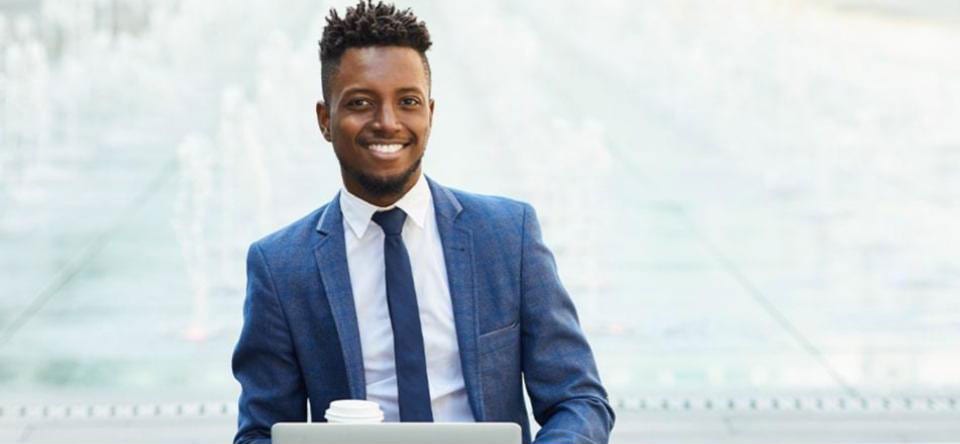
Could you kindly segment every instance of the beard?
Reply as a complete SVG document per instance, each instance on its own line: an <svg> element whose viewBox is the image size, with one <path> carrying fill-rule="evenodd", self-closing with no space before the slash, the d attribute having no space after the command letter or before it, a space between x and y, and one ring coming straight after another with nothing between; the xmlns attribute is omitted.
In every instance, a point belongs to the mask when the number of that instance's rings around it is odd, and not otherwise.
<svg viewBox="0 0 960 444"><path fill-rule="evenodd" d="M375 197L386 197L400 195L404 190L405 186L421 166L422 158L422 154L410 167L401 173L390 177L379 177L367 174L348 166L341 162L341 168L363 188L366 192Z"/></svg>

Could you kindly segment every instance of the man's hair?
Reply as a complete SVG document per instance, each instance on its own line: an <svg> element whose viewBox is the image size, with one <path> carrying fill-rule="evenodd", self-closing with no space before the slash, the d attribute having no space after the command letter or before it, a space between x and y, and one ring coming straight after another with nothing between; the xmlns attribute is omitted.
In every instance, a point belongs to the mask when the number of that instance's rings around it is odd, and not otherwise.
<svg viewBox="0 0 960 444"><path fill-rule="evenodd" d="M399 10L392 4L386 4L381 1L374 4L372 0L361 1L353 7L347 7L345 16L341 18L333 7L330 11L319 45L321 68L321 78L324 101L329 100L329 90L331 81L339 66L340 60L347 49L375 46L399 46L412 48L420 54L430 87L430 67L425 53L432 44L426 24L413 14L412 9Z"/></svg>

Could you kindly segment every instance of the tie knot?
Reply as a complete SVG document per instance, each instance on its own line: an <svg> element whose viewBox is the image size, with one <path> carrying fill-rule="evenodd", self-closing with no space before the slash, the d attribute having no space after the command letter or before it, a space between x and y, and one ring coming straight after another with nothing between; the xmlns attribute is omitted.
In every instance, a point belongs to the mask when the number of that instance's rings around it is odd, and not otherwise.
<svg viewBox="0 0 960 444"><path fill-rule="evenodd" d="M406 214L398 206L390 210L374 213L372 217L373 221L377 223L383 230L386 235L400 235L406 218Z"/></svg>

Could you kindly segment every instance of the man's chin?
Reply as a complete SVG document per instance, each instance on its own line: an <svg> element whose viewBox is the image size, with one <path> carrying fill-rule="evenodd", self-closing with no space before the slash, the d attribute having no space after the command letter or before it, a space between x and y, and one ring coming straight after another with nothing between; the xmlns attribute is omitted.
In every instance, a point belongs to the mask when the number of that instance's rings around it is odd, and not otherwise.
<svg viewBox="0 0 960 444"><path fill-rule="evenodd" d="M416 178L419 171L421 161L418 159L412 166L402 173L382 176L378 175L373 175L357 171L347 171L352 177L368 194L378 197L385 197L401 195L406 191L406 187L412 180Z"/></svg>
<svg viewBox="0 0 960 444"><path fill-rule="evenodd" d="M360 185L370 194L376 196L389 196L401 193L406 183L403 176L382 177L372 176L360 175L355 178Z"/></svg>

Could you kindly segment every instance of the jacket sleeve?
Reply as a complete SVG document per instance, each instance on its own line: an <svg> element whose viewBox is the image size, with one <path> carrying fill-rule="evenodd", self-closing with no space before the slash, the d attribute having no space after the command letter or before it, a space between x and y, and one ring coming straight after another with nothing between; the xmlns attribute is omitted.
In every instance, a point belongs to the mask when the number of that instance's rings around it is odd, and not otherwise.
<svg viewBox="0 0 960 444"><path fill-rule="evenodd" d="M233 374L242 387L239 402L238 430L234 440L235 444L247 443L270 444L270 429L275 422L303 422L307 420L305 390L287 320L279 301L275 284L265 258L258 244L254 243L249 250L247 258L247 289L243 312L243 327L232 358Z"/></svg>
<svg viewBox="0 0 960 444"><path fill-rule="evenodd" d="M534 443L549 443L606 444L616 416L608 402L606 392L601 384L593 355L579 323L573 302L560 282L554 257L543 242L540 227L534 209L525 203L523 229L521 270L522 302L521 312L523 372L535 419L541 426Z"/></svg>

